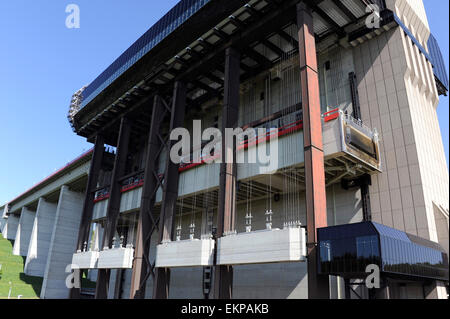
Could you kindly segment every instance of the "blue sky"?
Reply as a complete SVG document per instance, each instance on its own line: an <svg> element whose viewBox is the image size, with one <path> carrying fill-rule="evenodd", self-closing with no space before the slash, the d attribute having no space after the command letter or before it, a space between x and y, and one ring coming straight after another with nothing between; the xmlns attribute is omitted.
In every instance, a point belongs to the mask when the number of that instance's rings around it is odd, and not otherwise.
<svg viewBox="0 0 450 319"><path fill-rule="evenodd" d="M84 139L74 134L71 129L66 117L71 95L81 87L89 83L97 76L165 13L179 1L175 0L155 1L133 0L122 1L102 0L1 0L0 5L0 97L0 205L12 199L91 147ZM449 1L424 0L432 31L439 42L448 66L449 47L448 40L449 21L448 12ZM449 149L449 109L448 98L442 98L438 111L448 163ZM65 7L73 2L79 5L81 13L81 29L67 29L65 25L66 16Z"/></svg>

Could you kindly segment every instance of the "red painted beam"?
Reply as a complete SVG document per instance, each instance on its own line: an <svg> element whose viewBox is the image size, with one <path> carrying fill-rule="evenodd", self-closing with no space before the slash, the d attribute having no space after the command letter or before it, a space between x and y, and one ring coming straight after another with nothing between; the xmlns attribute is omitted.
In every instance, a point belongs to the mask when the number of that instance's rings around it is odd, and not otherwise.
<svg viewBox="0 0 450 319"><path fill-rule="evenodd" d="M308 243L308 298L313 299L329 299L329 288L328 277L318 275L317 258L318 253L317 240L317 229L327 226L326 191L325 186L324 158L322 130L322 121L320 105L319 81L313 19L311 8L304 2L300 2L297 6L297 16L301 81L302 95L305 166L306 204Z"/></svg>

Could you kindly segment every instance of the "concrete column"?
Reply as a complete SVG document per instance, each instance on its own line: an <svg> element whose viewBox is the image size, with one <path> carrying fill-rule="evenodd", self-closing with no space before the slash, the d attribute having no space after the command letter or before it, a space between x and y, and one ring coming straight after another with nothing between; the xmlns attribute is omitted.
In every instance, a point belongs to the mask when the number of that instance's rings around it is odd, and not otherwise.
<svg viewBox="0 0 450 319"><path fill-rule="evenodd" d="M2 217L0 217L0 232L2 233L2 237L3 237L4 231L6 228L7 219Z"/></svg>
<svg viewBox="0 0 450 319"><path fill-rule="evenodd" d="M447 299L447 294L445 286L443 282L439 281L435 281L431 284L426 286L425 285L423 290L424 292L424 297L427 299Z"/></svg>
<svg viewBox="0 0 450 319"><path fill-rule="evenodd" d="M50 245L41 293L41 299L64 299L69 297L69 289L66 285L66 280L69 273L66 273L66 269L71 264L73 253L76 249L77 239L81 218L84 196L83 194L70 191L67 186L62 186L60 193Z"/></svg>
<svg viewBox="0 0 450 319"><path fill-rule="evenodd" d="M57 204L46 202L44 198L40 198L38 204L36 214L34 219L33 226L29 243L26 262L25 263L24 271L25 275L42 277L44 276L53 229L57 208Z"/></svg>
<svg viewBox="0 0 450 319"><path fill-rule="evenodd" d="M13 255L20 256L26 256L28 251L28 247L30 242L30 239L34 221L35 215L36 212L30 210L23 206L19 221L19 223L16 234L16 237L13 248Z"/></svg>
<svg viewBox="0 0 450 319"><path fill-rule="evenodd" d="M15 240L17 230L19 223L19 217L15 215L9 215L6 221L6 223L2 232L3 237L6 239L11 240Z"/></svg>

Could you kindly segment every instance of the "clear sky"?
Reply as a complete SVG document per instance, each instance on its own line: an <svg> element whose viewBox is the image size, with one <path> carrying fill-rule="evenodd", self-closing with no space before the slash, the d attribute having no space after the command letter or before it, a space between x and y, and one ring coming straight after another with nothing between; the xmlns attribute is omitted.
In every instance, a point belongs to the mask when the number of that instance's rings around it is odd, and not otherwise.
<svg viewBox="0 0 450 319"><path fill-rule="evenodd" d="M71 95L84 85L88 84L173 6L179 1L175 0L154 1L136 0L119 1L110 0L1 0L0 5L0 179L0 206L26 190L91 147L85 140L73 133L67 120L67 113ZM449 46L449 2L438 0L424 0L432 30L439 42L448 66ZM442 98L438 111L448 163L449 149L449 109L448 98ZM79 4L81 17L80 29L67 29L65 23L67 15L64 8L71 3Z"/></svg>

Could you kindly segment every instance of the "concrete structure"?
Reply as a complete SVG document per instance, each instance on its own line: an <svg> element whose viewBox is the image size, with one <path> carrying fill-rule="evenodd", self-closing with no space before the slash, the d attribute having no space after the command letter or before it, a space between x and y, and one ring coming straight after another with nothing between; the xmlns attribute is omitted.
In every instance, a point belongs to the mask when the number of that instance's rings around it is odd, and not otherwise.
<svg viewBox="0 0 450 319"><path fill-rule="evenodd" d="M16 235L19 224L20 216L14 215L9 215L4 222L4 228L3 226L2 234L3 238L10 240L14 240L16 239Z"/></svg>
<svg viewBox="0 0 450 319"><path fill-rule="evenodd" d="M74 94L68 118L75 132L95 144L90 162L81 160L63 175L8 204L7 228L24 206L36 211L26 269L31 271L31 261L39 259L34 252L40 244L47 257L42 298L68 297L64 266L75 260L82 260L90 278L97 280L95 298L358 298L447 298L448 278L449 181L436 110L440 95L448 92L448 77L440 67L443 58L432 38L421 0L371 1L352 0L300 1L229 0L225 6L218 0L183 0L87 87ZM169 151L176 141L166 142L172 129L182 127L195 136L194 120L201 120L202 128L216 127L224 137L227 128L264 128L258 136L238 136L235 150L216 142L195 162L200 144L194 139L179 165L170 160ZM374 290L358 284L367 274L333 267L348 257L381 267L382 287ZM209 159L226 155L228 159L246 159L263 146L268 146L273 166L268 168L260 158L256 163L203 163ZM333 248L333 230L351 227L365 231L352 243ZM40 214L50 221L42 227L53 227L51 239L35 240ZM376 240L394 240L396 255L371 246ZM71 298L81 298L87 289L70 289ZM54 204L53 212L40 207L48 201ZM368 27L379 14L382 18L379 26ZM408 255L413 250L419 251L421 261ZM430 272L419 273L425 262ZM206 138L199 143L204 147L210 140ZM318 234L331 236L322 240Z"/></svg>
<svg viewBox="0 0 450 319"><path fill-rule="evenodd" d="M78 231L84 197L84 193L92 152L89 151L73 161L5 205L5 213L2 217L2 235L6 238L14 240L14 245L12 253L25 257L24 273L31 276L43 277L43 285L41 291L41 298L67 298L68 292L65 282L67 276L66 269L70 265Z"/></svg>
<svg viewBox="0 0 450 319"><path fill-rule="evenodd" d="M182 1L152 29L91 84L75 96L70 118L75 132L93 142L101 133L102 141L118 147L114 169L97 168L112 174L95 198L93 208L85 208L86 218L114 229L106 230L136 247L131 286L131 297L149 297L145 287L154 279L153 297L201 297L191 284L178 282L176 275L169 281L168 272L190 274L195 268L173 269L192 257L203 255L203 246L190 243L178 261L175 253L187 245L185 240L208 240L216 227L217 242L232 242L233 236L244 239L231 244L230 251L251 251L255 256L250 266L214 265L214 297L315 298L330 295L335 298L351 297L352 279L343 273L329 280L317 275L315 261L316 228L366 221L373 221L441 245L448 255L448 175L436 112L439 96L448 90L448 76L439 68L442 58L431 36L422 1L285 1L268 3L254 0L247 3L233 0L219 10L215 1ZM279 149L276 172L269 177L261 172L261 164L241 164L230 166L189 164L176 167L168 160L167 151L160 148L161 124L170 130L181 122L193 134L193 119L202 119L202 127L246 127L276 127ZM245 238L257 238L263 229L297 227L305 224L308 229L308 265L286 263L287 257L281 257L271 264L258 252L259 246L283 245L268 235L256 243ZM98 277L97 297L127 297L128 281L127 271L118 271L114 278L106 271ZM185 24L162 35L154 31L171 23L170 18L189 8L193 16L176 21ZM154 236L159 249L165 248L162 260L156 261L155 278L149 278L146 268L155 253ZM417 285L410 282L395 283L390 277L390 296L405 296L397 290L404 285L412 297ZM149 132L148 143L134 141L128 137L142 131ZM446 294L438 282L430 291L441 298ZM169 99L173 102L170 121L163 122L163 114L170 109ZM168 186L164 192L154 177L159 174ZM156 233L154 220L159 217L164 233ZM124 170L120 157L134 158ZM369 24L378 15L383 18L374 29ZM359 295L374 297L373 292L360 289ZM118 194L114 185L121 180L123 194ZM110 234L104 243L106 248L114 246ZM99 131L111 118L117 121ZM292 245L291 238L284 238L281 242ZM216 246L218 256L222 255L221 246ZM172 39L185 38L183 44ZM163 51L151 51L155 45ZM79 248L86 237L79 239Z"/></svg>
<svg viewBox="0 0 450 319"><path fill-rule="evenodd" d="M61 298L69 294L69 289L66 284L67 273L62 270L67 268L71 263L73 253L69 253L75 250L76 244L76 238L78 231L80 222L83 203L83 194L71 191L68 186L64 185L61 189L50 244L49 250L40 297L47 299ZM69 266L69 270L72 268Z"/></svg>
<svg viewBox="0 0 450 319"><path fill-rule="evenodd" d="M46 263L47 263L48 256L54 225L57 208L57 204L48 202L44 198L40 198L37 207L36 216L34 220L32 234L30 239L24 271L25 274L32 276L44 277Z"/></svg>
<svg viewBox="0 0 450 319"><path fill-rule="evenodd" d="M19 223L17 230L14 244L13 249L13 255L27 256L28 250L34 222L35 218L36 212L30 210L23 206L21 213Z"/></svg>

